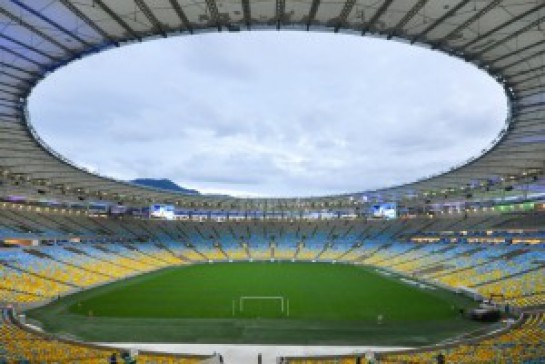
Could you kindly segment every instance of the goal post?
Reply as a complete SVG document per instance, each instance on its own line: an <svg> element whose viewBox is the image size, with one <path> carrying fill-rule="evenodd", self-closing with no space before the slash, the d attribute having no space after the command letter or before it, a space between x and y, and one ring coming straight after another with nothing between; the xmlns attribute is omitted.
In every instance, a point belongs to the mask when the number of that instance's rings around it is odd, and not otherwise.
<svg viewBox="0 0 545 364"><path fill-rule="evenodd" d="M278 302L280 313L284 316L289 316L289 301L283 296L240 296L238 302L238 312L243 313L245 312L245 307L247 307L247 301L274 301ZM233 303L234 305L234 300Z"/></svg>
<svg viewBox="0 0 545 364"><path fill-rule="evenodd" d="M284 297L282 296L241 296L239 299L239 308L240 312L244 312L244 301L247 300L276 300L280 301L281 308L281 312L284 313L285 311Z"/></svg>

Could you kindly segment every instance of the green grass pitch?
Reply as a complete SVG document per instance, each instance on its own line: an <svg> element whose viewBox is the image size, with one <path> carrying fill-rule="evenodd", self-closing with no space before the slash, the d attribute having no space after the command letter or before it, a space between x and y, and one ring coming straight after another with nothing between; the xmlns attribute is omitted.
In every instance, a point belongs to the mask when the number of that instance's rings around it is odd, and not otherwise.
<svg viewBox="0 0 545 364"><path fill-rule="evenodd" d="M228 342L293 343L419 343L426 344L478 326L459 317L458 308L471 306L471 302L450 292L416 288L393 277L385 277L370 269L350 265L318 263L259 263L255 262L194 265L168 269L72 295L45 307L30 312L30 316L41 321L48 330L73 333L81 338L98 341ZM254 297L245 299L241 306L241 297ZM265 296L272 299L254 299Z"/></svg>

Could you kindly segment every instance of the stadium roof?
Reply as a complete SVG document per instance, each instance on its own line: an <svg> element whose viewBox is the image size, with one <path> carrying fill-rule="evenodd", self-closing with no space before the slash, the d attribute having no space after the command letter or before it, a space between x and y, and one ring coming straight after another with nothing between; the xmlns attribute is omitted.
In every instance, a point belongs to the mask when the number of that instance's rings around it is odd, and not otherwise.
<svg viewBox="0 0 545 364"><path fill-rule="evenodd" d="M132 201L167 201L185 204L221 203L223 207L235 207L250 201L235 198L186 196L140 187L93 174L73 164L47 147L32 128L26 108L27 98L35 85L52 71L84 56L129 43L174 35L193 35L204 32L238 31L263 29L343 32L359 36L372 35L417 44L455 56L478 66L502 84L509 99L509 112L505 127L491 145L482 150L482 154L439 175L427 177L413 183L364 193L370 196L380 194L386 199L397 199L407 196L441 193L477 186L494 185L504 180L518 180L541 175L544 167L545 147L545 0L350 0L336 1L314 0L77 0L0 0L0 170L4 176L61 191L89 196ZM315 202L361 197L361 192L347 195L315 198ZM256 199L261 203L282 204L296 199Z"/></svg>

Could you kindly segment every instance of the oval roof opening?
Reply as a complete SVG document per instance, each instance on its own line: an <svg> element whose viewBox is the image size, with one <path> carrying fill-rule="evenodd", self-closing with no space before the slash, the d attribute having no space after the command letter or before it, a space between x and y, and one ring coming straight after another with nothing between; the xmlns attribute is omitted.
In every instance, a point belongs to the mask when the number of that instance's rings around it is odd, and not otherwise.
<svg viewBox="0 0 545 364"><path fill-rule="evenodd" d="M78 164L103 174L126 180L141 177L169 178L181 185L207 193L219 193L240 196L303 196L336 194L384 187L409 182L449 168L479 154L497 135L505 121L507 106L502 88L488 75L470 64L437 52L396 42L342 35L295 32L246 32L163 39L115 49L76 62L50 75L33 92L29 108L38 134L54 149Z"/></svg>

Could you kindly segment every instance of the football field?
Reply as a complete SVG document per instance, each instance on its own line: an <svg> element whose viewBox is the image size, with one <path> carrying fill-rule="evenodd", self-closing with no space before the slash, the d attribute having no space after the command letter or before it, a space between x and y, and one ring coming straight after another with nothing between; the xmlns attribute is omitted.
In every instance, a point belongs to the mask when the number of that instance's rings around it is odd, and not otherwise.
<svg viewBox="0 0 545 364"><path fill-rule="evenodd" d="M99 341L255 343L313 343L426 344L481 326L459 317L459 309L470 307L473 303L463 297L438 289L423 289L401 282L398 278L385 276L371 269L349 265L322 263L255 263L229 263L194 265L167 269L69 296L45 307L30 312L30 317L40 320L48 331L69 333L83 339Z"/></svg>

